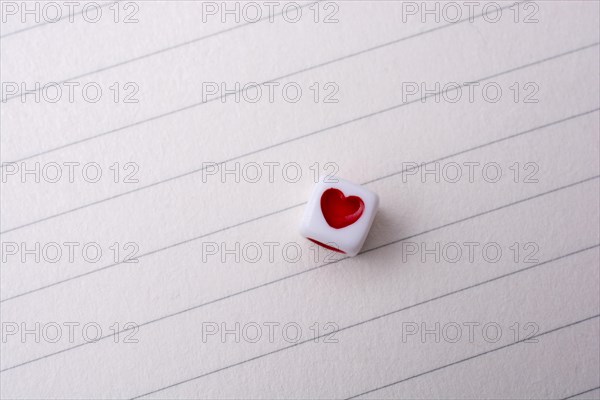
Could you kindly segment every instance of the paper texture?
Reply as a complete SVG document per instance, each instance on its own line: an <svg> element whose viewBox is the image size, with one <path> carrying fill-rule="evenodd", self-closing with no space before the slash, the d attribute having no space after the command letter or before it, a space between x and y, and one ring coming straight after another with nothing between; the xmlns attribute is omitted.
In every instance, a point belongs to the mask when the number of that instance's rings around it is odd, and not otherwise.
<svg viewBox="0 0 600 400"><path fill-rule="evenodd" d="M599 214L599 3L588 1L482 2L323 1L319 3L148 1L46 3L2 1L1 37L1 243L1 396L8 399L235 398L464 398L596 398L600 397ZM352 259L320 249L297 234L302 212L317 177L330 174L364 185L380 196L380 210L361 253Z"/></svg>

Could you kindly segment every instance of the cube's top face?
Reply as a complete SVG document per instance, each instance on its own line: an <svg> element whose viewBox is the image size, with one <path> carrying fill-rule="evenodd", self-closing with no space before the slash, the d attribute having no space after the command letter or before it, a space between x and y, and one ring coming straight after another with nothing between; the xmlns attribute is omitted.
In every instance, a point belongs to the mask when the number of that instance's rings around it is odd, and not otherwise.
<svg viewBox="0 0 600 400"><path fill-rule="evenodd" d="M336 178L328 181L324 179L317 183L306 206L303 220L300 231L303 236L336 248L351 256L356 254L362 246L374 219L379 203L378 195L361 186L342 179Z"/></svg>

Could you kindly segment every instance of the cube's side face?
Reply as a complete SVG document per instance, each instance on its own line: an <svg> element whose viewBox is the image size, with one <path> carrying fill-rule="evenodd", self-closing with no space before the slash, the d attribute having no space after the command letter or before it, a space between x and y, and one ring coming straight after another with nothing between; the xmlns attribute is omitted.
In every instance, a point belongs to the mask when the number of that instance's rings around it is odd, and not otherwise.
<svg viewBox="0 0 600 400"><path fill-rule="evenodd" d="M328 182L320 181L315 187L306 206L300 229L300 233L305 237L325 247L340 251L350 256L358 254L369 232L379 205L379 200L377 195L363 187L338 178L338 182ZM327 221L321 206L321 200L325 192L332 188L341 191L346 198L353 196L359 197L364 205L362 213L358 219L349 225L339 228L332 227Z"/></svg>

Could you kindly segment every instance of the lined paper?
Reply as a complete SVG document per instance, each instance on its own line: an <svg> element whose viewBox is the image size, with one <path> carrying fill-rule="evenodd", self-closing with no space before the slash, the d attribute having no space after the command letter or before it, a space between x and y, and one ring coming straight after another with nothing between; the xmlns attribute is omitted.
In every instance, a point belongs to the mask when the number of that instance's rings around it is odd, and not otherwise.
<svg viewBox="0 0 600 400"><path fill-rule="evenodd" d="M481 2L324 1L318 2L123 2L78 3L74 14L49 23L40 2L40 22L20 14L24 3L3 2L0 38L2 87L0 153L2 166L0 306L2 329L0 364L1 396L8 399L141 398L436 398L598 398L600 388L599 151L599 4L589 1ZM380 196L380 209L361 254L352 258L318 249L296 232L315 179L332 174L366 186ZM221 11L240 9L239 20ZM60 99L53 102L56 86L63 89ZM264 12L254 19L254 6Z"/></svg>

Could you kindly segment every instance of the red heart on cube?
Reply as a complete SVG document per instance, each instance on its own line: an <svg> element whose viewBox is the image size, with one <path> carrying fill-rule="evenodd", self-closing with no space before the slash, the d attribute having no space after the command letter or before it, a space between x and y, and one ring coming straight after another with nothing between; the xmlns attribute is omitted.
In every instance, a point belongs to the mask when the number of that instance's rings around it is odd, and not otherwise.
<svg viewBox="0 0 600 400"><path fill-rule="evenodd" d="M340 229L353 224L362 216L365 207L363 201L360 197L354 196L350 196L346 197L340 190L333 188L329 188L321 195L321 209L326 222L332 227L336 229Z"/></svg>

